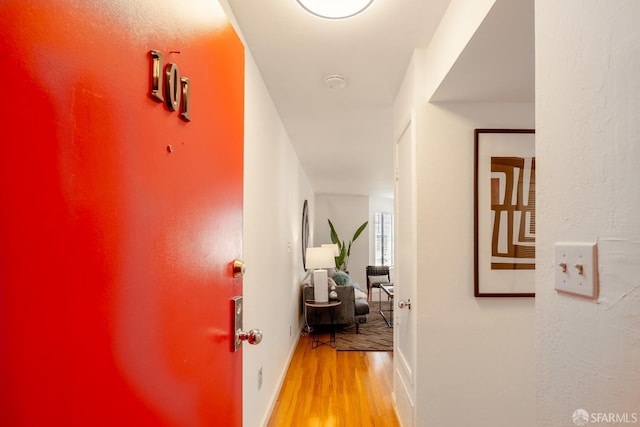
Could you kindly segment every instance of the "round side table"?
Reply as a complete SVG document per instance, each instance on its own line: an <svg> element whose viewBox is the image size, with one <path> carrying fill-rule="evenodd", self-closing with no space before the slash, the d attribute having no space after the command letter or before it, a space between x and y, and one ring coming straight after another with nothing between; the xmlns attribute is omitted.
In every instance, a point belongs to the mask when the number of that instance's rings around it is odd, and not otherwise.
<svg viewBox="0 0 640 427"><path fill-rule="evenodd" d="M312 333L312 348L314 349L321 345L328 345L333 348L336 348L334 318L335 308L341 304L341 300L331 300L322 302L313 300L306 300L305 305L306 309L313 308L314 310L314 315L315 327ZM330 322L330 337L329 341L320 341L320 336L318 329L320 314L321 310L329 310Z"/></svg>

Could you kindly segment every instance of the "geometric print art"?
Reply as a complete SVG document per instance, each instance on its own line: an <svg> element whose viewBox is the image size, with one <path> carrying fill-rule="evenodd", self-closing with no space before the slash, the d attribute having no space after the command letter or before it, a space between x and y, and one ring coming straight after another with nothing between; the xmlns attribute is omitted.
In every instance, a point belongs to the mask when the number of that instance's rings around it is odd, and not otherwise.
<svg viewBox="0 0 640 427"><path fill-rule="evenodd" d="M492 224L491 253L491 270L535 270L535 157L491 157L491 220Z"/></svg>

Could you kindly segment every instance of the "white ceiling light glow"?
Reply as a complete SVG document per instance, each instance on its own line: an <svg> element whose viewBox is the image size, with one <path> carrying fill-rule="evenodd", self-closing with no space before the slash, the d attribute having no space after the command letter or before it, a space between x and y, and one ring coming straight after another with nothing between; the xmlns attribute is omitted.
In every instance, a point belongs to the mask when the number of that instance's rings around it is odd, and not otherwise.
<svg viewBox="0 0 640 427"><path fill-rule="evenodd" d="M314 15L328 19L342 19L354 16L365 10L374 0L297 0L298 3L306 10Z"/></svg>

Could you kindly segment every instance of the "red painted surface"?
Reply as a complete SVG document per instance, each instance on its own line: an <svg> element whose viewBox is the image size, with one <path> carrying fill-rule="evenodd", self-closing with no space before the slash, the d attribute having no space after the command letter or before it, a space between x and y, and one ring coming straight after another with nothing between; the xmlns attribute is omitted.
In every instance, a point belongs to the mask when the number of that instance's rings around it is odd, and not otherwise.
<svg viewBox="0 0 640 427"><path fill-rule="evenodd" d="M0 60L4 102L0 103L0 370L0 426L241 426L241 353L232 353L229 299L242 293L242 279L233 279L229 262L242 256L242 193L244 49L215 1L149 0L66 0L44 1L4 0L0 3ZM176 62L182 75L192 79L190 124L149 97L150 49L163 51L165 63Z"/></svg>

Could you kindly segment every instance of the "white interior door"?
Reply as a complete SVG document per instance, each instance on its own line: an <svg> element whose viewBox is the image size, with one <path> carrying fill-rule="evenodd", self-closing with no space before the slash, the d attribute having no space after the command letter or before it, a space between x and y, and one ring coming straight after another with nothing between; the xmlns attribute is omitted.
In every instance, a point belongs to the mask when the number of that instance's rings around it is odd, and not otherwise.
<svg viewBox="0 0 640 427"><path fill-rule="evenodd" d="M396 142L395 151L396 181L395 192L396 213L395 230L396 278L395 276L394 347L394 395L398 414L404 427L411 427L415 425L416 401L415 369L416 365L416 306L417 296L416 292L417 262L416 179L415 157L416 153L416 138L415 121L412 116Z"/></svg>

